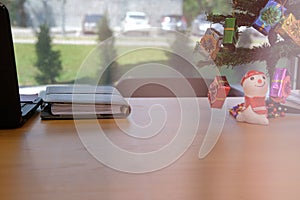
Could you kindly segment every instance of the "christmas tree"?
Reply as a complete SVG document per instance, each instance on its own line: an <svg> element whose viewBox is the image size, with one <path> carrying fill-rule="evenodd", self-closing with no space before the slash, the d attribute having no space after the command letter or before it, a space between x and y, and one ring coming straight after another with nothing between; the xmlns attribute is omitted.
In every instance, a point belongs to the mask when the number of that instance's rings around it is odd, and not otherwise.
<svg viewBox="0 0 300 200"><path fill-rule="evenodd" d="M224 66L229 66L233 67L244 64L252 63L258 61L266 61L267 69L269 73L272 73L278 61L282 58L294 58L300 54L300 1L298 0L232 0L232 13L229 15L216 15L212 13L208 15L208 20L214 23L220 23L224 25L223 45L220 46L218 52L212 59L215 65L219 67ZM238 28L242 26L251 27L255 27L257 31L268 37L269 42L259 46L250 48L236 47L236 42L234 39L238 40L239 33ZM200 61L196 64L200 67L210 64L209 62ZM203 44L212 46L210 40L209 40L202 43ZM228 48L226 41L231 43L231 48ZM203 46L199 41L198 46ZM228 40L228 36L233 40ZM204 49L208 49L204 45Z"/></svg>

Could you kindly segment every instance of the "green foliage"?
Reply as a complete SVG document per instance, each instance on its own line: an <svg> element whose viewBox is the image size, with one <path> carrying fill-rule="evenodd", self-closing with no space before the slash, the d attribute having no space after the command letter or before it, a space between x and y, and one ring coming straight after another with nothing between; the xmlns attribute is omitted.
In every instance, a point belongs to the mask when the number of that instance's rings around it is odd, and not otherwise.
<svg viewBox="0 0 300 200"><path fill-rule="evenodd" d="M192 46L189 44L191 43L190 38L185 35L180 33L176 33L174 39L173 43L171 43L171 52L167 51L165 52L166 56L168 59L168 66L172 67L173 69L177 71L182 75L186 77L191 77L196 74L198 74L194 67L193 58L193 54L194 50Z"/></svg>
<svg viewBox="0 0 300 200"><path fill-rule="evenodd" d="M183 0L183 13L189 23L198 15L202 13L208 13L212 12L217 13L228 13L230 10L230 5L228 2L228 0L203 0Z"/></svg>
<svg viewBox="0 0 300 200"><path fill-rule="evenodd" d="M59 74L62 69L62 67L60 57L60 52L58 51L54 51L52 48L51 39L49 31L49 27L47 25L44 25L40 26L40 31L37 35L38 40L35 46L37 56L37 60L35 64L36 67L38 68L39 72L36 76L36 81L40 84L51 84L56 83L56 78Z"/></svg>
<svg viewBox="0 0 300 200"><path fill-rule="evenodd" d="M58 83L73 83L76 78L81 79L86 77L90 79L95 78L94 75L98 72L99 68L95 64L85 70L84 73L78 74L79 69L83 63L90 55L95 49L97 45L84 45L62 44L53 44L53 49L61 52L61 57L63 69L60 74L56 79ZM38 69L34 66L37 59L35 48L35 44L27 44L15 43L15 52L16 58L19 83L20 86L29 86L38 85L34 77L38 73ZM124 55L118 58L118 62L119 68L116 70L114 70L114 76L116 79L121 76L129 70L133 68L142 63L157 62L167 63L167 58L164 50L148 49L144 50L134 51ZM116 48L121 52L127 52L135 48L140 48L138 47L130 46L132 47L124 46L117 46ZM152 72L155 73L160 73L158 72Z"/></svg>
<svg viewBox="0 0 300 200"><path fill-rule="evenodd" d="M2 3L8 8L10 15L11 22L14 26L15 25L23 27L26 27L27 19L27 14L25 11L25 6L24 6L27 0L1 0Z"/></svg>
<svg viewBox="0 0 300 200"><path fill-rule="evenodd" d="M265 7L269 0L231 0L233 1L229 4L232 8L231 13L227 14L218 12L213 12L211 9L206 12L210 13L209 18L210 21L215 22L224 22L225 18L228 17L232 17L233 15L237 18L238 26L252 26L253 23L259 15L261 10ZM287 8L287 13L293 13L296 17L299 16L298 19L300 18L300 11L299 13L300 5L300 1L287 0L286 5L285 3L284 7ZM277 11L271 11L272 16L278 17L278 15Z"/></svg>
<svg viewBox="0 0 300 200"><path fill-rule="evenodd" d="M189 23L199 14L201 13L201 11L199 3L198 4L197 0L183 0L183 13Z"/></svg>
<svg viewBox="0 0 300 200"><path fill-rule="evenodd" d="M224 23L225 19L225 18L234 16L237 20L237 25L240 26L252 26L253 23L257 17L258 17L261 10L266 4L269 0L258 0L260 1L254 0L233 0L230 4L231 8L232 6L231 13L227 14L223 14L212 12L211 11L208 17L208 20L213 22L216 23Z"/></svg>
<svg viewBox="0 0 300 200"><path fill-rule="evenodd" d="M226 62L226 65L231 66L235 66L249 63L253 63L257 61L265 61L265 60L274 62L276 63L280 58L288 56L288 55L297 56L297 50L299 47L292 43L280 42L278 43L277 43L273 46L272 47L266 44L260 47L256 47L251 49L245 48L237 48L235 52L230 52L223 49L218 53L217 57L214 61L215 65L220 67L224 65Z"/></svg>
<svg viewBox="0 0 300 200"><path fill-rule="evenodd" d="M62 64L63 68L60 74L56 79L57 82L62 83L70 83L74 81L77 76L77 73L81 65L86 58L89 54L95 47L94 45L84 45L62 44L55 44L51 47L56 51L60 51L61 55ZM38 84L35 78L37 73L39 73L35 65L37 58L35 47L35 44L28 44L18 43L14 45L15 47L15 51L17 66L19 85L24 86L29 86L38 85ZM86 70L84 74L80 74L80 77L89 75L95 73L96 69L92 67Z"/></svg>
<svg viewBox="0 0 300 200"><path fill-rule="evenodd" d="M10 6L10 4L14 1L10 0L2 0L1 2L8 7Z"/></svg>
<svg viewBox="0 0 300 200"><path fill-rule="evenodd" d="M281 18L281 13L282 15L281 11L276 8L277 7L272 6L266 9L262 10L261 15L261 19L267 23L268 25L272 25L279 22Z"/></svg>
<svg viewBox="0 0 300 200"><path fill-rule="evenodd" d="M27 25L27 14L25 10L25 6L26 0L17 0L17 2L16 0L14 4L16 11L16 25L23 27L26 27Z"/></svg>
<svg viewBox="0 0 300 200"><path fill-rule="evenodd" d="M116 57L116 53L114 45L115 41L114 37L113 36L113 32L110 28L109 26L109 22L106 13L105 16L100 20L99 25L98 39L100 43L99 49L100 49L101 64L100 71L104 71L102 74L101 72L102 76L100 79L99 84L113 84L113 80L114 70L117 66L117 63L114 61Z"/></svg>
<svg viewBox="0 0 300 200"><path fill-rule="evenodd" d="M269 44L263 44L262 46L254 48L236 48L236 52L229 52L223 49L218 53L217 57L213 63L219 67L224 66L229 66L233 67L244 64L253 63L257 61L265 61L267 65L267 68L271 73L280 58L291 58L296 56L300 54L300 49L298 45L288 37L284 37L284 41L277 41L277 34L275 31L275 25L271 30L268 36ZM232 0L232 13L227 15L225 14L217 14L212 12L208 17L208 20L216 23L220 23L224 24L225 19L229 17L235 17L237 20L237 26L246 26L251 27L256 19L257 19L260 13L268 2L268 0ZM266 9L263 13L263 17L269 24L273 24L281 20L281 13L271 7L270 9ZM292 13L296 16L299 15L300 3L292 0L287 0L286 4L283 6L287 9L287 13ZM207 62L200 62L197 64L201 67L210 64Z"/></svg>
<svg viewBox="0 0 300 200"><path fill-rule="evenodd" d="M109 24L107 17L107 13L99 22L98 25L99 27L98 38L100 42L105 41L107 39L108 39L113 36L113 31L110 29Z"/></svg>
<svg viewBox="0 0 300 200"><path fill-rule="evenodd" d="M202 12L210 13L221 14L226 14L230 12L231 8L230 1L228 0L197 0L199 5L202 10Z"/></svg>
<svg viewBox="0 0 300 200"><path fill-rule="evenodd" d="M12 0L2 0L1 2L6 6L9 12L11 24L15 24L16 14L16 10L17 12L15 4L16 3Z"/></svg>

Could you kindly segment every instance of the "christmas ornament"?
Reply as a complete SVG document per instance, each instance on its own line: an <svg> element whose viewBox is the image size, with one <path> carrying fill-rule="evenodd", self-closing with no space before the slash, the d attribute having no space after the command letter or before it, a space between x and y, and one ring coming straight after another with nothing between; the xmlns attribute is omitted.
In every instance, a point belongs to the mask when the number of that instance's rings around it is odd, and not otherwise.
<svg viewBox="0 0 300 200"><path fill-rule="evenodd" d="M244 106L242 110L236 117L236 120L240 122L244 122L253 124L268 125L269 121L267 117L268 112L267 111L265 100L266 94L268 90L268 84L266 79L266 75L262 72L254 70L251 70L245 74L241 81L241 86L242 84L245 96L244 97L245 101Z"/></svg>
<svg viewBox="0 0 300 200"><path fill-rule="evenodd" d="M271 81L270 94L271 99L275 102L280 103L285 103L286 99L291 93L291 79L289 74L287 68L276 68L272 79Z"/></svg>
<svg viewBox="0 0 300 200"><path fill-rule="evenodd" d="M282 22L281 25L276 28L276 32L280 34L281 36L288 35L296 44L300 46L300 20L296 20L295 16L291 13L287 16L289 17L285 17Z"/></svg>
<svg viewBox="0 0 300 200"><path fill-rule="evenodd" d="M227 96L230 90L230 86L225 76L216 76L214 80L210 85L208 91L208 99L212 108L222 108L222 107Z"/></svg>
<svg viewBox="0 0 300 200"><path fill-rule="evenodd" d="M286 8L285 8L279 3L273 0L269 0L267 4L265 6L260 12L259 16L256 20L253 25L253 27L263 34L266 35L268 35L271 29L272 28L281 21L284 15Z"/></svg>
<svg viewBox="0 0 300 200"><path fill-rule="evenodd" d="M223 42L224 48L234 51L236 46L236 44L238 40L238 31L236 22L236 18L226 18L225 20L224 31L223 38Z"/></svg>
<svg viewBox="0 0 300 200"><path fill-rule="evenodd" d="M242 112L240 111L243 111L244 105L244 103L241 103L237 105L230 109L229 112L235 119L237 116L238 115Z"/></svg>
<svg viewBox="0 0 300 200"><path fill-rule="evenodd" d="M283 106L279 103L278 103L271 101L266 101L266 104L268 112L268 118L273 118L284 117L286 114L288 110L285 106Z"/></svg>
<svg viewBox="0 0 300 200"><path fill-rule="evenodd" d="M205 35L201 38L200 45L203 48L209 53L212 59L215 59L217 55L217 54L220 50L222 41L222 36L219 32L212 28L208 28L205 33Z"/></svg>

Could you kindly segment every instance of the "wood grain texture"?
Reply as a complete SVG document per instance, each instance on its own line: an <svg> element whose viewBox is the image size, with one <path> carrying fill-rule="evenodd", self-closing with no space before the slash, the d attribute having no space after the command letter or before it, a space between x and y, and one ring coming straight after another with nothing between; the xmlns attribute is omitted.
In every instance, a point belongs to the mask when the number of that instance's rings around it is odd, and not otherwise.
<svg viewBox="0 0 300 200"><path fill-rule="evenodd" d="M65 120L41 121L38 113L21 128L12 130L0 130L0 193L1 199L10 200L39 200L68 199L72 200L83 199L96 200L100 199L107 200L131 199L143 200L152 199L222 200L245 199L280 200L284 199L295 200L300 198L300 131L299 116L293 115L271 120L269 126L263 126L238 123L231 117L227 116L222 133L216 145L211 153L203 159L198 158L199 149L208 125L210 117L210 110L206 99L199 99L200 114L200 122L196 137L192 144L188 149L177 161L163 169L149 173L133 174L117 171L104 165L93 157L81 142L76 129L78 123L87 127L87 132L95 120L83 120L79 121ZM133 108L132 113L127 120L97 120L109 139L120 147L133 152L149 152L163 146L174 137L177 129L180 109L178 102L175 98L133 98L129 100ZM136 130L132 123L143 125L149 123L148 112L150 106L159 104L164 106L167 114L166 124L158 135L145 139L139 139L122 133L120 125L131 133ZM230 98L227 102L228 106L235 105L237 99ZM162 116L153 112L153 116L158 117ZM196 119L191 119L189 123L194 123Z"/></svg>

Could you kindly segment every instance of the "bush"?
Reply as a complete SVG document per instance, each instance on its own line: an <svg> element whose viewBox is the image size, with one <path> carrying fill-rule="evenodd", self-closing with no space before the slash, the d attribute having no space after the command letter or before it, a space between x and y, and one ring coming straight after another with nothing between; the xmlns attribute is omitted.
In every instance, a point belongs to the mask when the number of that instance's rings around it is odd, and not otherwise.
<svg viewBox="0 0 300 200"><path fill-rule="evenodd" d="M99 27L98 38L99 42L101 42L100 54L101 62L102 69L99 70L104 70L104 72L100 78L99 83L99 84L103 84L108 85L113 84L114 75L114 71L118 66L117 62L114 61L116 57L116 53L113 34L113 31L110 29L108 20L107 19L107 14L106 14L99 23Z"/></svg>
<svg viewBox="0 0 300 200"><path fill-rule="evenodd" d="M36 80L39 84L51 84L56 83L55 77L56 78L62 70L62 66L60 58L60 53L61 52L52 50L51 37L50 38L49 28L47 25L43 25L41 26L40 27L40 31L37 35L38 40L36 44L35 43L35 48L37 56L37 60L35 64L36 67L38 68L39 72L36 77L35 76Z"/></svg>

